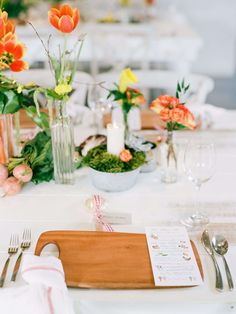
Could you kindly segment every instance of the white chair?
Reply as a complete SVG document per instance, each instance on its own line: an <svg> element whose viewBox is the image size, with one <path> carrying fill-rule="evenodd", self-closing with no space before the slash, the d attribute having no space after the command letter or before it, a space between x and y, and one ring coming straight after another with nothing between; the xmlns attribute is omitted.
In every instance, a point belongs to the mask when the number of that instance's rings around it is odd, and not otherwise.
<svg viewBox="0 0 236 314"><path fill-rule="evenodd" d="M178 72L159 70L138 70L134 72L139 80L137 84L134 85L134 87L140 88L143 92L146 97L145 90L158 89L165 90L165 93L171 93L171 95L175 95L175 91L176 87L178 81L182 80L183 76ZM186 74L184 77L186 83L190 84L190 91L186 100L186 102L193 104L194 103L206 103L207 95L213 90L214 86L214 82L211 78L204 75L196 74ZM114 87L113 83L119 81L120 72L109 72L105 73L102 73L97 76L97 82L104 82L104 86L108 87L109 89Z"/></svg>

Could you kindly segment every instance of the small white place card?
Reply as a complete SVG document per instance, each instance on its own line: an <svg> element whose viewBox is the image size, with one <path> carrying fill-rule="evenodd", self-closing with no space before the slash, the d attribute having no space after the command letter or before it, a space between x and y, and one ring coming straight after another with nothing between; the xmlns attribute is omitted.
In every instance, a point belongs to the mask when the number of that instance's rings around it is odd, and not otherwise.
<svg viewBox="0 0 236 314"><path fill-rule="evenodd" d="M173 286L194 286L202 284L202 278L195 258L187 231L184 227L146 227L146 235L155 283L156 286L170 287Z"/></svg>
<svg viewBox="0 0 236 314"><path fill-rule="evenodd" d="M119 225L125 225L132 224L132 215L130 213L112 212L108 212L102 211L102 215L105 221L110 224Z"/></svg>

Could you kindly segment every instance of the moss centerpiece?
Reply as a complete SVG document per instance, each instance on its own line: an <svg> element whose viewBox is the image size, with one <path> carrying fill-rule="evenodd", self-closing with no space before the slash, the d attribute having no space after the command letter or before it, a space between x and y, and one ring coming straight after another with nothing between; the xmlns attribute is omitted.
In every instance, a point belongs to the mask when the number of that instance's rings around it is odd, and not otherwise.
<svg viewBox="0 0 236 314"><path fill-rule="evenodd" d="M144 152L136 151L127 147L123 150L119 156L114 155L107 152L107 144L102 144L90 150L87 154L83 159L83 164L89 167L91 179L94 186L101 190L109 192L117 192L127 190L131 188L136 183L137 177L141 167L145 162L146 157Z"/></svg>

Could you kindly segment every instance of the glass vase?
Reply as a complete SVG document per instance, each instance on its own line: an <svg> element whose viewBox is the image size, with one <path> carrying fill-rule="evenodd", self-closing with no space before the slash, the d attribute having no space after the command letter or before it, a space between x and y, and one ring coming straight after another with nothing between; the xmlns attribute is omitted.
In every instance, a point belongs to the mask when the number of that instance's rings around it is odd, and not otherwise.
<svg viewBox="0 0 236 314"><path fill-rule="evenodd" d="M75 150L74 143L74 133L72 121L66 112L66 103L62 101L56 103L56 115L51 126L52 145L54 168L54 179L57 184L74 184L75 180L74 175L74 154Z"/></svg>
<svg viewBox="0 0 236 314"><path fill-rule="evenodd" d="M11 158L14 154L15 148L14 142L13 125L13 118L11 114L0 114L0 163L4 164L8 163L10 156Z"/></svg>
<svg viewBox="0 0 236 314"><path fill-rule="evenodd" d="M166 141L165 143L162 143L160 148L161 150L161 181L165 183L174 183L177 181L178 177L178 166L177 151L176 146L173 141L173 133L172 131L168 131Z"/></svg>

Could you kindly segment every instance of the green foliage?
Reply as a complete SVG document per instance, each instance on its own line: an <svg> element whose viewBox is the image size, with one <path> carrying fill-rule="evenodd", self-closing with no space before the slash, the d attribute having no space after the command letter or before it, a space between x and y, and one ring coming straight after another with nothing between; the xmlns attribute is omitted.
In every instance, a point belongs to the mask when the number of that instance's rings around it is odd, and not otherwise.
<svg viewBox="0 0 236 314"><path fill-rule="evenodd" d="M130 88L125 91L126 92L122 92L119 90L119 86L115 84L115 86L118 88L110 91L107 98L109 98L113 96L113 100L116 101L120 101L122 106L122 111L125 113L123 114L128 114L132 107L137 107L138 105L135 100L139 97L144 95L138 91L138 90Z"/></svg>
<svg viewBox="0 0 236 314"><path fill-rule="evenodd" d="M19 18L22 13L26 13L31 5L35 3L34 2L33 0L5 0L3 4L3 9L8 12L10 18Z"/></svg>
<svg viewBox="0 0 236 314"><path fill-rule="evenodd" d="M34 84L22 85L18 83L14 80L0 74L0 114L13 114L17 112L21 109L25 109L27 114L36 124L38 126L42 129L49 129L48 116L45 112L41 112L39 116L36 107L34 95L41 92L46 93L44 89L40 88Z"/></svg>
<svg viewBox="0 0 236 314"><path fill-rule="evenodd" d="M16 157L11 159L8 165L9 172L12 173L13 169L18 165L24 163L30 166L33 171L33 175L32 182L37 184L43 182L50 182L53 178L53 161L52 150L51 137L44 131L37 133L35 138L30 141L26 143L22 150L20 157Z"/></svg>
<svg viewBox="0 0 236 314"><path fill-rule="evenodd" d="M86 156L83 160L83 164L92 168L98 171L104 172L115 173L125 172L130 171L136 169L141 166L145 163L145 157L146 159L145 153L136 151L132 150L134 149L129 149L133 157L129 162L125 162L121 161L119 157L111 154L107 152L107 146L104 144L101 145L96 147L90 150Z"/></svg>
<svg viewBox="0 0 236 314"><path fill-rule="evenodd" d="M189 90L190 84L186 85L185 81L183 78L182 81L178 81L177 83L176 92L176 98L180 99L181 95L182 96Z"/></svg>

